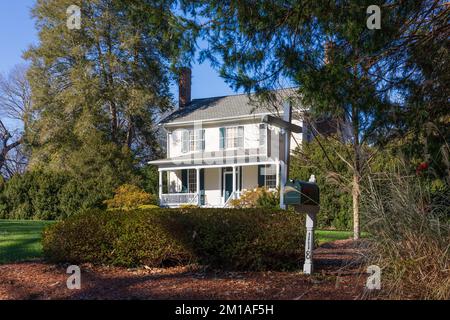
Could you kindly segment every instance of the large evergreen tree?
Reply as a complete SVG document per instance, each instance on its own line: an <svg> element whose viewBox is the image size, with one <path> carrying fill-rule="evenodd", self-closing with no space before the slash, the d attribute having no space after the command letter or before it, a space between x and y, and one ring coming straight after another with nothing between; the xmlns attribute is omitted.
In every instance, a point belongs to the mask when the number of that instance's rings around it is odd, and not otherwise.
<svg viewBox="0 0 450 320"><path fill-rule="evenodd" d="M400 89L408 77L410 49L421 39L419 30L433 29L434 18L448 11L441 1L279 1L236 1L196 1L199 14L208 21L204 24L205 35L210 41L209 49L203 52L203 57L211 59L219 68L223 77L236 88L243 88L248 92L254 90L262 93L274 88L282 79L287 79L298 87L298 93L304 104L311 107L311 111L317 115L327 114L347 122L350 128L348 138L343 140L351 144L350 151L337 156L351 169L352 180L347 182L352 186L354 238L360 237L359 214L361 187L361 180L373 154L367 154L365 146L373 143L375 138L388 134L393 124L386 122L393 110L405 101L399 97ZM367 27L367 7L377 4L381 9L381 29L372 30ZM271 96L264 93L263 97Z"/></svg>
<svg viewBox="0 0 450 320"><path fill-rule="evenodd" d="M29 49L25 56L32 62L29 75L32 91L34 117L27 126L26 142L31 148L31 166L49 165L53 168L82 171L109 165L119 176L133 165L132 160L145 161L158 154L160 150L155 138L155 121L161 113L171 107L170 81L176 77L177 67L187 59L192 50L195 27L191 22L175 14L177 2L169 0L165 1L61 0L38 0L33 10L39 34L39 44ZM67 27L68 7L75 4L81 8L81 29L71 29Z"/></svg>

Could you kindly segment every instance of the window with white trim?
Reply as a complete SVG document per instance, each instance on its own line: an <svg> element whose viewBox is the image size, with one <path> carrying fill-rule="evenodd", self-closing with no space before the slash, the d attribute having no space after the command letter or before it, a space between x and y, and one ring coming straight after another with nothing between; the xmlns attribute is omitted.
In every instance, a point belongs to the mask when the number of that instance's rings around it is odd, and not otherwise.
<svg viewBox="0 0 450 320"><path fill-rule="evenodd" d="M188 193L196 193L197 191L197 176L196 169L188 169Z"/></svg>
<svg viewBox="0 0 450 320"><path fill-rule="evenodd" d="M268 189L273 189L277 188L277 184L276 170L276 165L265 165L262 169L262 174L264 178L264 186Z"/></svg>
<svg viewBox="0 0 450 320"><path fill-rule="evenodd" d="M225 142L224 144L226 149L241 148L245 147L244 146L244 128L243 126L240 126L236 127L228 127L224 128L225 130Z"/></svg>
<svg viewBox="0 0 450 320"><path fill-rule="evenodd" d="M196 151L204 151L205 147L205 130L203 129L194 130L190 129L191 130L183 130L182 133L182 153L184 153Z"/></svg>

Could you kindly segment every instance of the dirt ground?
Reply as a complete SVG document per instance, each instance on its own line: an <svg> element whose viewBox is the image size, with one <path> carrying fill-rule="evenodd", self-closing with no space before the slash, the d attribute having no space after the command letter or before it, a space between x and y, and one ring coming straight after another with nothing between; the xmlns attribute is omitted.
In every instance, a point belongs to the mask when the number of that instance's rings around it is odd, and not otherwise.
<svg viewBox="0 0 450 320"><path fill-rule="evenodd" d="M296 272L220 272L193 267L181 267L160 269L150 268L131 269L112 267L102 267L87 265L81 265L81 290L69 290L66 286L66 281L69 275L65 273L67 266L50 264L40 261L0 265L0 299L170 299L287 299L291 300L310 299L359 299L364 297L364 286L367 276L364 272L362 261L363 250L361 245L350 240L341 240L322 245L314 251L316 272L312 277Z"/></svg>

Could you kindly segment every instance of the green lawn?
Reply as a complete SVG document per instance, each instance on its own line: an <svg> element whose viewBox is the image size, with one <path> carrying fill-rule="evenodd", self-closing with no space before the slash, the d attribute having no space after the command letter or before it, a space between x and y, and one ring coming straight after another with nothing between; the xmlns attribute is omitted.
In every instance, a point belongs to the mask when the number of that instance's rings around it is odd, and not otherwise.
<svg viewBox="0 0 450 320"><path fill-rule="evenodd" d="M319 245L324 243L333 241L338 240L343 240L348 239L353 237L353 232L351 231L347 231L327 230L316 230L315 232L315 236L319 244ZM364 238L368 236L368 234L364 232L362 232L361 237Z"/></svg>
<svg viewBox="0 0 450 320"><path fill-rule="evenodd" d="M27 221L5 220L0 220L0 264L5 263L31 259L41 257L42 253L41 238L41 234L44 227L53 222L43 221Z"/></svg>

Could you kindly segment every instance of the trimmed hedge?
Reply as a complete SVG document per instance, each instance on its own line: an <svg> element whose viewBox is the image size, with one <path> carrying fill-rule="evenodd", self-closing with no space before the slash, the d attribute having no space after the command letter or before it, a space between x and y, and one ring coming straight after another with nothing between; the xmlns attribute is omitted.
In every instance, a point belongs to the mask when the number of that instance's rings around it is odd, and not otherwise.
<svg viewBox="0 0 450 320"><path fill-rule="evenodd" d="M291 212L256 209L200 209L158 209L127 211L110 211L94 210L76 215L48 227L43 233L43 247L46 258L52 262L89 263L131 267L143 265L154 267L180 265L196 263L222 269L243 270L261 270L274 269L278 270L295 269L303 258L304 230L303 216Z"/></svg>

